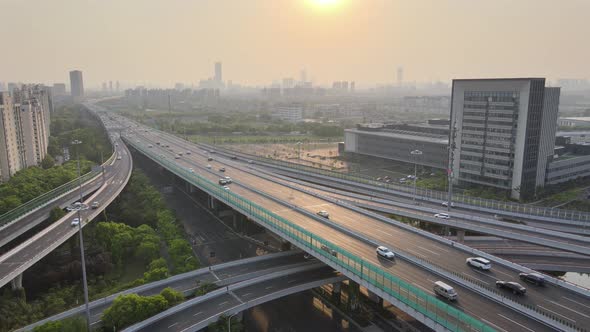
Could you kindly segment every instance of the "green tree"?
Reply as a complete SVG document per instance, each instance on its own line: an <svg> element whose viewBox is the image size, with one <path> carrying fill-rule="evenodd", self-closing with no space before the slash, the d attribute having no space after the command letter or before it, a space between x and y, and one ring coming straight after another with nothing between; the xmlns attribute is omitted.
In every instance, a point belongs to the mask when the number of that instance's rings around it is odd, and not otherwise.
<svg viewBox="0 0 590 332"><path fill-rule="evenodd" d="M53 157L49 154L48 153L44 159L43 159L41 163L41 167L44 169L48 169L54 167L55 163L55 161Z"/></svg>
<svg viewBox="0 0 590 332"><path fill-rule="evenodd" d="M160 293L167 301L169 305L169 306L173 306L184 301L184 296L179 292L169 287L163 289Z"/></svg>

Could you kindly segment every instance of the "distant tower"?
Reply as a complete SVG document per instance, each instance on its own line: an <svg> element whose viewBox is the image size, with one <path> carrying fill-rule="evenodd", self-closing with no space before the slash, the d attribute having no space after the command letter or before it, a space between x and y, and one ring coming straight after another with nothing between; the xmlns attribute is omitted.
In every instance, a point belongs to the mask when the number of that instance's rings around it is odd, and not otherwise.
<svg viewBox="0 0 590 332"><path fill-rule="evenodd" d="M106 82L103 82L102 85L102 92L107 92L107 86Z"/></svg>
<svg viewBox="0 0 590 332"><path fill-rule="evenodd" d="M120 90L120 85L119 81L116 81L116 92L119 92Z"/></svg>
<svg viewBox="0 0 590 332"><path fill-rule="evenodd" d="M216 62L215 65L215 75L214 79L217 83L221 83L222 81L222 63L220 62Z"/></svg>
<svg viewBox="0 0 590 332"><path fill-rule="evenodd" d="M399 87L401 87L403 84L404 76L403 78L404 70L402 66L399 66L397 69L397 82Z"/></svg>
<svg viewBox="0 0 590 332"><path fill-rule="evenodd" d="M353 93L355 92L355 81L352 81L350 84L350 92Z"/></svg>
<svg viewBox="0 0 590 332"><path fill-rule="evenodd" d="M300 73L300 77L301 83L303 83L307 82L307 74L305 69L302 69Z"/></svg>
<svg viewBox="0 0 590 332"><path fill-rule="evenodd" d="M82 72L78 70L73 70L75 71L70 71L70 75L71 93L72 97L79 98L83 97L84 95L84 90Z"/></svg>
<svg viewBox="0 0 590 332"><path fill-rule="evenodd" d="M111 81L109 81L109 90L112 94L113 90L113 82Z"/></svg>

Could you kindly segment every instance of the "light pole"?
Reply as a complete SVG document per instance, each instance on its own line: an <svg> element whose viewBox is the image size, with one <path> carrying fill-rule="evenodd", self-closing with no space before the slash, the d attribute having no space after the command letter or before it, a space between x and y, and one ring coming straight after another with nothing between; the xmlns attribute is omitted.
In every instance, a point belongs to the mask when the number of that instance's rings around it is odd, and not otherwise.
<svg viewBox="0 0 590 332"><path fill-rule="evenodd" d="M231 332L231 319L239 313L240 312L236 313L235 313L229 316L228 323L228 332Z"/></svg>
<svg viewBox="0 0 590 332"><path fill-rule="evenodd" d="M70 211L77 211L78 224L78 228L80 243L81 260L82 270L83 283L85 306L87 322L87 330L90 331L90 315L88 299L88 292L85 259L82 226L81 211L88 209L88 205L83 204L83 199L81 178L80 159L79 152L79 148L76 148L77 152L77 161L79 189L79 201L75 203L67 208ZM73 145L78 145L83 142L79 140L75 140L70 143Z"/></svg>
<svg viewBox="0 0 590 332"><path fill-rule="evenodd" d="M296 143L298 147L298 160L301 160L301 149L302 141L301 143L300 141Z"/></svg>
<svg viewBox="0 0 590 332"><path fill-rule="evenodd" d="M416 203L417 191L417 184L416 186L417 180L417 156L420 156L424 153L420 150L417 150L417 149L410 152L411 155L414 156L414 181L414 191L413 202Z"/></svg>

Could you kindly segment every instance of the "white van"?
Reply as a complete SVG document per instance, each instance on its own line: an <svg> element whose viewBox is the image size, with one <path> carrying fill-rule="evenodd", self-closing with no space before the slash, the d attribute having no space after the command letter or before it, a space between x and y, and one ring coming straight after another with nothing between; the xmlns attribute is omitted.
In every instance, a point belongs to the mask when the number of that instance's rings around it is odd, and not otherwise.
<svg viewBox="0 0 590 332"><path fill-rule="evenodd" d="M435 293L451 301L452 301L456 300L458 295L457 294L453 287L450 286L441 281L437 281L434 283L434 287L433 289Z"/></svg>

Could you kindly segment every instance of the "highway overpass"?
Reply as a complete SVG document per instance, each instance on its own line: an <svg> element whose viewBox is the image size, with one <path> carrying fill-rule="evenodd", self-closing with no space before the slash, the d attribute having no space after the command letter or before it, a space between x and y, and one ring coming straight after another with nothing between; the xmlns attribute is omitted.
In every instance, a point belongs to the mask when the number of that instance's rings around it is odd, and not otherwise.
<svg viewBox="0 0 590 332"><path fill-rule="evenodd" d="M0 288L13 280L13 287L20 287L22 282L22 273L78 232L78 228L70 225L77 212L69 212L62 218L52 224L14 248L0 256ZM96 209L89 209L81 212L83 227L103 211L118 195L123 189L131 176L132 164L131 156L124 144L118 144L119 140L117 138L114 142L116 156L122 159L113 158L105 174L105 180L94 194L87 198L84 202L89 205L95 201L100 202L100 207Z"/></svg>
<svg viewBox="0 0 590 332"><path fill-rule="evenodd" d="M581 314L588 299L584 290L559 282L543 289L530 288L526 298L517 299L493 289L494 281L499 279L518 280L517 272L529 269L495 258L493 271L486 273L473 270L465 265L465 259L475 250L444 239L433 240L434 235L417 234L414 230L385 223L375 214L348 206L336 204L308 194L289 189L277 183L252 174L245 165L222 159L211 162L212 170L206 168L207 158L202 150L175 137L140 126L128 121L131 131L125 135L125 140L136 149L187 182L204 190L212 195L211 204L224 203L314 255L318 258L435 329L472 325L492 327L501 330L520 330L524 326L530 326L538 330L547 330L547 326L541 325L536 321L550 319L553 327L583 326L588 318ZM432 281L443 279L458 289L461 299L457 304L443 304L431 296ZM384 262L375 257L374 248L376 243L384 244L394 249L400 258L394 262ZM221 166L226 168L226 173L236 180L229 191L216 184L220 175L217 171ZM318 209L331 209L333 218L328 220L314 216ZM562 308L558 301L563 301L563 296L573 301L574 307ZM176 159L178 152L183 152L184 156ZM477 318L479 322L471 320L470 316ZM438 322L443 316L445 323Z"/></svg>

